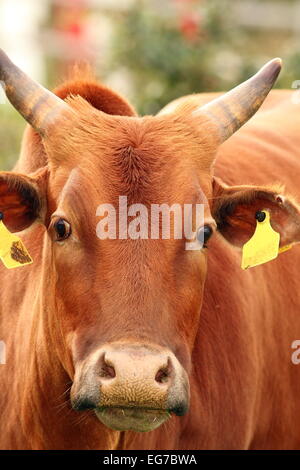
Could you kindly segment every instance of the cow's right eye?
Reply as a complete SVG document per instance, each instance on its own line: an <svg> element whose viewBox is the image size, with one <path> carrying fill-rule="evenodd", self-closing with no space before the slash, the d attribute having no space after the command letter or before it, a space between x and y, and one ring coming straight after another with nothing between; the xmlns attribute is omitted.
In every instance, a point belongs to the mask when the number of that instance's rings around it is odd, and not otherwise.
<svg viewBox="0 0 300 470"><path fill-rule="evenodd" d="M206 244L213 233L213 230L211 226L209 225L205 225L201 227L200 227L197 232L197 238L199 242L204 246L202 247L206 247Z"/></svg>
<svg viewBox="0 0 300 470"><path fill-rule="evenodd" d="M54 224L54 228L56 237L56 241L60 241L64 240L70 236L71 232L71 227L69 223L66 220L62 219L58 219Z"/></svg>

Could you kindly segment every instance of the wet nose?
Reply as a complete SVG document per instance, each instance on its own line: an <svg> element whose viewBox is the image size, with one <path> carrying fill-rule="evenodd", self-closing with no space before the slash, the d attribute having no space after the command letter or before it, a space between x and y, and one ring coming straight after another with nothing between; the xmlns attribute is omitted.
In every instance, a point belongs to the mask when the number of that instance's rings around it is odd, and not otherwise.
<svg viewBox="0 0 300 470"><path fill-rule="evenodd" d="M152 350L148 348L135 347L110 347L101 352L99 363L99 368L101 395L101 406L137 406L158 408L165 407L168 397L169 391L172 387L176 378L176 370L171 355L164 352Z"/></svg>
<svg viewBox="0 0 300 470"><path fill-rule="evenodd" d="M189 403L189 382L185 371L174 354L170 350L150 345L119 343L110 343L98 351L98 360L96 366L97 375L100 382L100 397L97 407L137 408L163 410L167 410L178 415L183 415L187 411Z"/></svg>
<svg viewBox="0 0 300 470"><path fill-rule="evenodd" d="M104 422L111 422L112 418L108 413L118 413L118 423L125 414L135 413L135 417L130 419L137 421L136 413L141 409L141 417L148 413L151 418L154 411L165 416L172 412L179 416L185 414L189 405L189 381L186 373L176 357L170 350L150 345L144 345L133 343L109 343L93 354L93 355L77 373L72 389L72 407L77 410L95 409L97 414L102 413L100 419ZM140 429L136 425L131 429Z"/></svg>

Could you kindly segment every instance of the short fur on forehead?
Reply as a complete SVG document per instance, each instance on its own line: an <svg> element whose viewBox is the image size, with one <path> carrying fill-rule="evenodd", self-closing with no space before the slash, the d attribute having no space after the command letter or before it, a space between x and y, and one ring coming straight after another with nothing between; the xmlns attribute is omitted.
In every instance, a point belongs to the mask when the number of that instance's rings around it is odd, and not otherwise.
<svg viewBox="0 0 300 470"><path fill-rule="evenodd" d="M137 180L139 168L146 180L148 171L164 170L172 172L175 165L180 170L185 163L192 167L194 161L201 170L209 173L216 146L213 137L213 133L209 133L209 124L204 116L199 118L196 124L185 116L175 115L138 117L134 116L112 116L95 109L85 100L80 96L71 96L65 101L75 110L74 119L63 122L56 128L46 143L49 156L54 166L64 166L69 167L75 164L79 164L83 167L94 163L105 171L114 171L117 167L122 170L123 179ZM201 133L199 131L199 123L202 119Z"/></svg>

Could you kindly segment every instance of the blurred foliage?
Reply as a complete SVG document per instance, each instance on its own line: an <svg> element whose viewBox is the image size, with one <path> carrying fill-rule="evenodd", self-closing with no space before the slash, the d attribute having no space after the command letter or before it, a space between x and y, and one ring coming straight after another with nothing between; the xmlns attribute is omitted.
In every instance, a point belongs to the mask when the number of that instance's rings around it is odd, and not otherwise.
<svg viewBox="0 0 300 470"><path fill-rule="evenodd" d="M268 60L279 55L283 56L285 67L276 86L290 88L295 76L300 77L300 65L299 54L287 53L283 45L285 38L281 31L257 31L238 26L231 13L230 0L166 0L159 5L158 1L139 0L131 5L130 9L118 14L118 18L113 17L116 24L112 47L110 70L125 70L132 84L132 99L140 114L154 114L166 104L176 98L190 93L228 90L251 76Z"/></svg>
<svg viewBox="0 0 300 470"><path fill-rule="evenodd" d="M300 80L300 52L296 51L291 54L288 58L285 65L282 76L280 80L280 84L287 88L291 88L292 85L295 80Z"/></svg>
<svg viewBox="0 0 300 470"><path fill-rule="evenodd" d="M230 2L225 0L194 1L166 1L161 9L157 4L141 0L120 16L116 26L112 49L112 59L110 67L126 67L133 84L135 105L142 114L155 113L168 102L182 95L203 91L213 91L226 90L234 83L240 82L255 70L255 64L245 56L242 60L236 49L243 44L244 38L243 31L231 28ZM170 11L164 11L167 3Z"/></svg>
<svg viewBox="0 0 300 470"><path fill-rule="evenodd" d="M13 166L17 159L20 151L20 146L21 138L25 125L23 119L10 104L1 104L0 107L0 170L10 170Z"/></svg>

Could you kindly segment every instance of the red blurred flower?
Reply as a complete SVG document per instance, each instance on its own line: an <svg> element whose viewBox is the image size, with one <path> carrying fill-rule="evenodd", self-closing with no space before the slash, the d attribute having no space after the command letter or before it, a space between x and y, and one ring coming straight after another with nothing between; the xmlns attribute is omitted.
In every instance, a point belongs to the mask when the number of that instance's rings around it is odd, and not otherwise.
<svg viewBox="0 0 300 470"><path fill-rule="evenodd" d="M186 39L190 41L194 41L198 39L200 31L200 17L197 15L193 13L184 13L186 14L182 14L179 20L179 28L181 32Z"/></svg>
<svg viewBox="0 0 300 470"><path fill-rule="evenodd" d="M85 28L84 28L83 24L75 22L74 23L70 23L66 29L66 33L67 32L72 35L72 36L77 38L83 36Z"/></svg>

